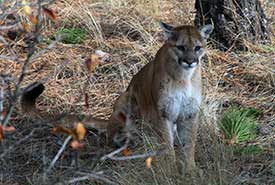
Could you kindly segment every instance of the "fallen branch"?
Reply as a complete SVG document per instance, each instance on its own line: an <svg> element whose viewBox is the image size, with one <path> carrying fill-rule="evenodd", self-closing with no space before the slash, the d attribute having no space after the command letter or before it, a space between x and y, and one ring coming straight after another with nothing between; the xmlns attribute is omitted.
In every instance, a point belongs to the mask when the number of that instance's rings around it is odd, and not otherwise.
<svg viewBox="0 0 275 185"><path fill-rule="evenodd" d="M102 161L108 159L109 157L109 159L113 157L115 155L121 152L127 148L129 143L129 139L127 139L124 145L120 148L104 156L99 159L102 160Z"/></svg>
<svg viewBox="0 0 275 185"><path fill-rule="evenodd" d="M2 78L1 81L0 96L0 123L2 123L3 118L4 116L3 117L4 110L2 109L4 109L3 105L4 97L4 91L5 79Z"/></svg>
<svg viewBox="0 0 275 185"><path fill-rule="evenodd" d="M96 180L104 182L104 184L110 184L112 185L117 184L113 182L106 178L99 175L90 173L90 174L85 175L85 176L74 178L70 180L65 182L65 184L70 184L86 180Z"/></svg>
<svg viewBox="0 0 275 185"><path fill-rule="evenodd" d="M100 158L102 159L99 160L104 160L109 159L118 161L127 160L137 159L142 158L146 158L159 155L165 153L169 152L168 151L168 149L164 149L152 152L151 152L144 154L139 154L130 156L126 156L116 157L115 155L121 152L125 149L127 149L129 143L129 139L128 138L124 145L120 148Z"/></svg>
<svg viewBox="0 0 275 185"><path fill-rule="evenodd" d="M130 160L135 159L146 158L160 155L168 152L168 150L166 149L162 149L164 150L154 151L156 152L151 152L144 154L140 154L129 156L116 157L114 156L109 156L106 158L117 161Z"/></svg>
<svg viewBox="0 0 275 185"><path fill-rule="evenodd" d="M72 138L72 136L68 136L64 142L62 146L59 150L58 152L50 164L45 173L46 173L46 174L50 172L50 171L54 166L56 162L59 158L65 149L67 145Z"/></svg>

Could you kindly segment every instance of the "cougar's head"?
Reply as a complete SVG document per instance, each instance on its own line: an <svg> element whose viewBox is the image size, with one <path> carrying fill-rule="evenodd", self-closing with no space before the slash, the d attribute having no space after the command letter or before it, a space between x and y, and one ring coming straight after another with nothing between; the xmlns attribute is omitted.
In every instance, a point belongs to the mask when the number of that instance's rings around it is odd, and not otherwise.
<svg viewBox="0 0 275 185"><path fill-rule="evenodd" d="M200 60L204 54L204 48L205 42L213 30L213 25L206 25L198 29L193 26L181 26L175 27L162 22L161 21L160 25L164 33L166 39L166 43L168 43L170 47L170 53L177 63L172 65L178 70L192 72L195 67L199 64Z"/></svg>

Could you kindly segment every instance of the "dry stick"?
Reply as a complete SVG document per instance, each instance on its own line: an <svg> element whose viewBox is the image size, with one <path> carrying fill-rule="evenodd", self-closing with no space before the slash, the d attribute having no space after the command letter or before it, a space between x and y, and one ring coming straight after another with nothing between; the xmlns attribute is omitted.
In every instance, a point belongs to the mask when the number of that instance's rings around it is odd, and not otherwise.
<svg viewBox="0 0 275 185"><path fill-rule="evenodd" d="M3 117L3 108L4 94L4 90L5 80L3 76L1 82L3 83L1 83L0 98L0 125L2 123Z"/></svg>
<svg viewBox="0 0 275 185"><path fill-rule="evenodd" d="M158 150L160 151L151 152L144 154L139 154L130 156L120 157L115 157L114 155L118 154L119 153L128 147L129 141L129 139L127 139L126 143L120 148L100 158L102 159L99 160L104 160L109 159L119 161L126 160L130 160L135 159L144 158L160 155L160 154L168 152L168 150L166 149Z"/></svg>
<svg viewBox="0 0 275 185"><path fill-rule="evenodd" d="M82 177L79 177L71 179L72 180L66 181L65 185L66 184L70 184L86 180L94 179L95 180L99 180L105 183L106 184L113 184L111 185L115 184L115 183L104 177L100 176L96 174L89 174Z"/></svg>
<svg viewBox="0 0 275 185"><path fill-rule="evenodd" d="M0 40L4 45L8 45L8 43L3 36L0 35Z"/></svg>
<svg viewBox="0 0 275 185"><path fill-rule="evenodd" d="M66 146L72 138L72 136L68 136L64 142L62 146L59 150L58 152L50 164L46 171L46 174L49 173L49 172L54 166L56 162L61 155L64 150L65 150Z"/></svg>
<svg viewBox="0 0 275 185"><path fill-rule="evenodd" d="M129 139L127 139L124 145L120 148L104 156L99 159L101 160L105 160L114 156L114 155L119 153L128 147L129 141Z"/></svg>
<svg viewBox="0 0 275 185"><path fill-rule="evenodd" d="M112 160L118 161L129 160L135 159L146 158L160 155L161 154L168 152L168 150L166 149L162 149L164 150L154 151L156 152L151 152L144 154L139 154L130 156L120 157L108 156L107 158L111 159Z"/></svg>
<svg viewBox="0 0 275 185"><path fill-rule="evenodd" d="M16 59L16 57L12 57L8 56L0 55L0 59L6 60L15 61Z"/></svg>
<svg viewBox="0 0 275 185"><path fill-rule="evenodd" d="M19 24L20 23L17 23L13 25L4 26L0 26L0 31L6 30L10 30L9 29L17 27Z"/></svg>

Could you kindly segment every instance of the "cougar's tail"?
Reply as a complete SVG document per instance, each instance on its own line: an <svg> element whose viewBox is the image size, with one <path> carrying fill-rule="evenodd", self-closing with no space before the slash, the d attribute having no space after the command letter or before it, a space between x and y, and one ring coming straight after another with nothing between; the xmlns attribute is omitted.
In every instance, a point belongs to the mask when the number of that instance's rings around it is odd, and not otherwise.
<svg viewBox="0 0 275 185"><path fill-rule="evenodd" d="M35 82L26 87L23 91L23 93L21 99L21 107L23 112L25 113L29 113L33 111L36 111L36 100L43 92L45 88L43 84L38 82Z"/></svg>
<svg viewBox="0 0 275 185"><path fill-rule="evenodd" d="M44 85L42 83L36 82L35 82L26 87L23 91L23 93L21 99L21 106L22 112L27 114L32 117L32 118L37 119L39 118L44 120L45 121L57 122L63 124L65 125L63 126L71 126L76 122L81 121L87 127L89 127L97 129L108 129L109 125L109 121L97 118L95 118L92 116L88 115L66 114L49 114L37 109L36 106L36 99L42 94L45 89Z"/></svg>

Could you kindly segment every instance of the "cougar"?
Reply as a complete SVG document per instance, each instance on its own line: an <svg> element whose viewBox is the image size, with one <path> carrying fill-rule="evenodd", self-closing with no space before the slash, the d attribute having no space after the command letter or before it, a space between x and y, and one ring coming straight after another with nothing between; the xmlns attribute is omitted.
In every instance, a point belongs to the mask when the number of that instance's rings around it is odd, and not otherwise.
<svg viewBox="0 0 275 185"><path fill-rule="evenodd" d="M83 118L82 122L88 126L100 129L106 129L108 137L109 143L117 141L120 134L132 126L136 119L141 119L150 125L158 134L167 147L172 150L174 149L174 133L173 128L176 128L179 137L182 150L182 156L187 161L189 166L195 166L194 151L197 133L198 123L197 119L202 97L201 92L201 59L205 53L204 50L206 40L209 36L213 29L212 25L206 25L198 29L196 27L187 25L181 26L172 26L161 22L160 25L164 32L165 42L162 47L158 50L154 60L145 65L132 79L126 91L119 96L113 107L113 112L109 120L101 120L88 115ZM25 89L21 101L22 109L36 117L47 117L40 111L35 108L35 100L44 90L43 84L35 83ZM63 119L67 122L74 122L80 119L78 115L65 115ZM50 116L55 117L60 115Z"/></svg>

